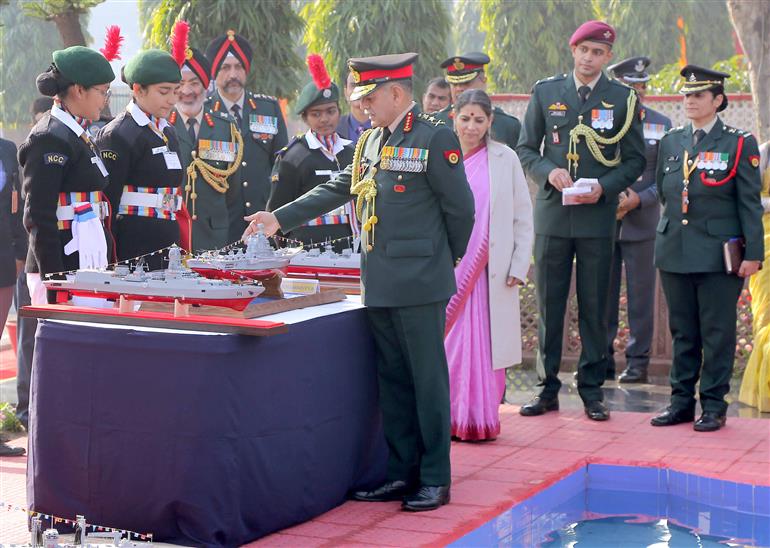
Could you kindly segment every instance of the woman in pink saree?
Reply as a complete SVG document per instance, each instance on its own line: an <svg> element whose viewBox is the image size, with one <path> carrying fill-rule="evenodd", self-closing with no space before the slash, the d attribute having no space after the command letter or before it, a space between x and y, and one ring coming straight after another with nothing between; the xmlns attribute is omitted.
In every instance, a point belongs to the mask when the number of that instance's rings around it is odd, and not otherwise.
<svg viewBox="0 0 770 548"><path fill-rule="evenodd" d="M466 174L474 196L476 211L476 221L466 253L455 270L458 291L448 304L445 344L449 368L452 427L453 438L471 441L494 440L500 432L499 405L505 389L505 368L521 362L521 332L519 310L518 287L524 283L529 268L533 238L532 205L525 178L516 153L506 146L490 139L489 134L493 116L491 101L484 91L472 88L461 95L454 106L454 124L462 149Z"/></svg>

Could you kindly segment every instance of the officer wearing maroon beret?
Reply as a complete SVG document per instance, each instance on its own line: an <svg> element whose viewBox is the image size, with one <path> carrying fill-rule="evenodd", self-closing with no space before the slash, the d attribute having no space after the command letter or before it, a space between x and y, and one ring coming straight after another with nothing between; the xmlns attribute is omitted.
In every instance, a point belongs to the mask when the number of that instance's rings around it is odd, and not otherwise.
<svg viewBox="0 0 770 548"><path fill-rule="evenodd" d="M578 364L578 391L584 403L586 415L593 420L608 420L609 411L603 402L602 386L607 368L607 326L606 307L619 195L641 175L645 165L644 146L639 102L635 91L619 82L607 78L601 69L611 60L616 33L610 25L601 21L589 21L580 26L570 39L574 69L570 73L553 76L534 84L517 150L526 174L538 187L534 212L535 228L535 275L539 316L537 365L541 378L541 393L519 410L523 416L532 416L559 409L558 394L561 384L558 378L561 360L564 320L574 262L576 266L576 284L579 312L579 329L582 348Z"/></svg>
<svg viewBox="0 0 770 548"><path fill-rule="evenodd" d="M234 196L230 204L229 241L236 241L247 227L243 217L265 209L271 190L270 178L276 154L288 143L286 124L278 100L274 97L246 91L245 85L252 61L252 47L246 39L229 29L226 34L212 41L205 52L211 64L211 75L215 82L215 91L207 98L206 107L215 113L226 112L234 117L243 137L244 147L239 176L232 181Z"/></svg>

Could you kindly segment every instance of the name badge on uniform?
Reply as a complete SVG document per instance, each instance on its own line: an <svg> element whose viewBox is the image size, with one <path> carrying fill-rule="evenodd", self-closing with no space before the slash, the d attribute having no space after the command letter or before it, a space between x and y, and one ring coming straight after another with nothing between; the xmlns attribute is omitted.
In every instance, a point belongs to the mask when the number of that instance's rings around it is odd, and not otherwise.
<svg viewBox="0 0 770 548"><path fill-rule="evenodd" d="M254 133L274 135L278 133L278 118L274 116L261 115L257 114L249 114L249 128L250 132Z"/></svg>
<svg viewBox="0 0 770 548"><path fill-rule="evenodd" d="M151 150L153 155L168 152L168 148L164 145L165 146L155 147Z"/></svg>
<svg viewBox="0 0 770 548"><path fill-rule="evenodd" d="M714 170L723 170L727 169L729 158L729 153L711 152L701 152L698 154L697 165L697 169Z"/></svg>
<svg viewBox="0 0 770 548"><path fill-rule="evenodd" d="M649 144L654 145L656 140L657 141L661 140L664 135L666 131L665 125L661 124L647 123L643 123L644 138L649 141Z"/></svg>
<svg viewBox="0 0 770 548"><path fill-rule="evenodd" d="M591 127L595 129L611 129L614 121L613 114L613 110L605 109L593 109L591 112Z"/></svg>
<svg viewBox="0 0 770 548"><path fill-rule="evenodd" d="M200 139L198 142L198 156L205 160L229 162L234 162L237 151L237 146L235 143L226 141L219 141Z"/></svg>
<svg viewBox="0 0 770 548"><path fill-rule="evenodd" d="M425 149L401 147L386 146L382 148L380 167L385 170L390 171L398 171L418 173L426 171L429 151Z"/></svg>
<svg viewBox="0 0 770 548"><path fill-rule="evenodd" d="M103 177L107 177L108 176L108 172L100 157L96 156L92 156L94 157L91 157L91 163L96 165L98 168L100 172Z"/></svg>
<svg viewBox="0 0 770 548"><path fill-rule="evenodd" d="M163 153L164 158L167 170L173 170L182 169L180 161L178 156L176 152L168 151Z"/></svg>
<svg viewBox="0 0 770 548"><path fill-rule="evenodd" d="M315 170L315 175L318 176L328 176L330 177L337 174L338 172L331 170L326 169L328 170Z"/></svg>

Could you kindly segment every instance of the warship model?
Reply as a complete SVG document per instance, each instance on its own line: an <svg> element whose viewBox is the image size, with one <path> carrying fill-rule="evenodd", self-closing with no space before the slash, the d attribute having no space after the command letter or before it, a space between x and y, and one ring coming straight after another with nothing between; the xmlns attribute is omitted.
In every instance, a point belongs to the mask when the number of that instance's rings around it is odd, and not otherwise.
<svg viewBox="0 0 770 548"><path fill-rule="evenodd" d="M257 280L263 280L274 277L277 271L285 269L289 264L293 256L301 250L297 248L288 248L274 249L262 231L262 225L258 225L259 231L247 237L245 250L234 249L224 254L216 252L208 252L186 260L187 267L206 278L231 280L237 281L246 279Z"/></svg>
<svg viewBox="0 0 770 548"><path fill-rule="evenodd" d="M162 302L178 302L184 304L217 306L230 308L240 311L245 309L252 300L263 292L265 288L254 284L239 284L223 279L208 279L183 266L180 247L172 246L169 250L169 267L165 270L147 272L141 260L131 272L129 265L117 265L114 271L100 270L79 270L66 276L66 280L49 279L44 282L47 289L59 292L68 299L71 295L112 299L123 297L130 300Z"/></svg>
<svg viewBox="0 0 770 548"><path fill-rule="evenodd" d="M295 255L291 260L288 271L293 274L319 274L356 277L360 277L360 265L361 257L360 253L354 253L351 248L344 249L341 254L334 252L332 244L327 244L323 252L318 248L313 248L308 251L303 251Z"/></svg>

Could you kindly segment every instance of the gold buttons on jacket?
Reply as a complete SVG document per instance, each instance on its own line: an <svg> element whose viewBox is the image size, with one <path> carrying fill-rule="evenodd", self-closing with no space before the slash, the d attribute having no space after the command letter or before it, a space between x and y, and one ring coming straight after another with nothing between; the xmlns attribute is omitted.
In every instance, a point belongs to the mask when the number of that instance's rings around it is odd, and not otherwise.
<svg viewBox="0 0 770 548"><path fill-rule="evenodd" d="M246 202L245 205L247 208L251 206L250 202Z"/></svg>
<svg viewBox="0 0 770 548"><path fill-rule="evenodd" d="M688 219L682 219L682 225L688 225L689 222Z"/></svg>

